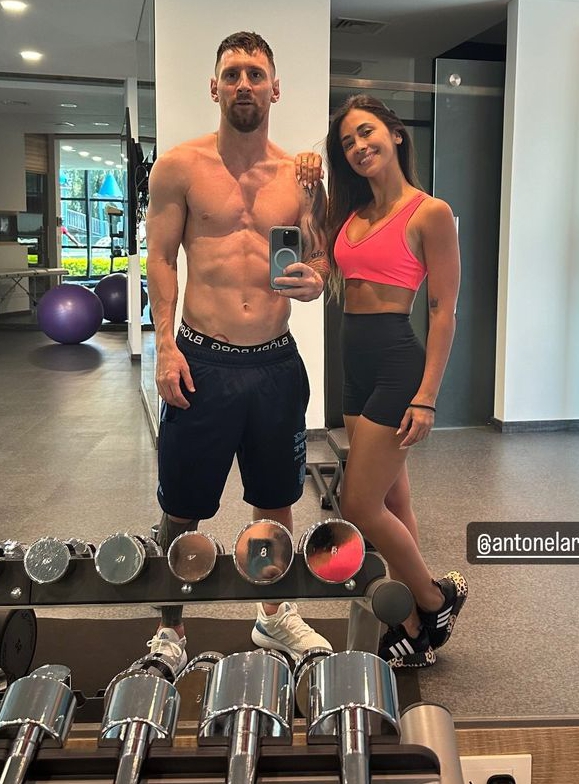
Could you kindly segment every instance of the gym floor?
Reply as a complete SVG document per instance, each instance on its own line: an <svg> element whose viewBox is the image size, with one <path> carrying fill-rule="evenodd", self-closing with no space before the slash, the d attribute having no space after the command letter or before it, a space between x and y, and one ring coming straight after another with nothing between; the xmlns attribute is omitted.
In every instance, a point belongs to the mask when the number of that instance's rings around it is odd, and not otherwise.
<svg viewBox="0 0 579 784"><path fill-rule="evenodd" d="M551 717L577 715L579 629L575 617L575 598L579 593L579 571L576 566L474 566L466 563L466 525L471 521L570 521L579 519L579 432L502 434L488 428L435 431L427 442L413 449L409 461L423 554L436 577L453 568L462 571L469 581L470 596L452 637L433 668L419 673L422 698L446 705L456 717ZM147 534L160 515L156 501L156 456L139 393L140 364L129 362L124 332L101 332L82 346L56 345L38 331L0 331L0 470L1 484L0 539L17 539L28 544L43 535L83 538L96 543L118 530ZM232 470L218 515L202 525L223 541L228 550L239 529L251 520L251 510L242 500L237 469ZM42 610L42 617L151 618L151 631L155 628L154 612L148 606ZM311 524L332 515L320 509L317 489L308 477L303 499L295 506L296 537ZM252 604L189 606L187 616L252 619L255 608ZM301 603L301 614L312 619L348 617L346 602ZM324 442L312 442L308 448L309 461L333 461L333 455Z"/></svg>

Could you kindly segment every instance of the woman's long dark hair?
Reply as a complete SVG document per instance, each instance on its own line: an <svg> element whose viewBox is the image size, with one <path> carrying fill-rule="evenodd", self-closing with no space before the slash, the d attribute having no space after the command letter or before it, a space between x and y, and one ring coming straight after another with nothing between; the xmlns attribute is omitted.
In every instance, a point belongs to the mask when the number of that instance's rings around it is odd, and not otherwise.
<svg viewBox="0 0 579 784"><path fill-rule="evenodd" d="M421 189L415 168L414 152L412 142L407 129L397 115L379 100L371 96L363 94L350 97L332 116L326 142L326 153L329 173L327 226L330 245L330 253L333 263L333 249L335 241L341 227L352 212L372 201L373 195L368 179L356 173L346 159L340 136L341 123L351 110L362 110L373 114L392 132L398 132L402 138L402 143L396 145L398 159L403 175L412 186ZM335 294L337 270L332 262L333 271L331 285L331 289Z"/></svg>

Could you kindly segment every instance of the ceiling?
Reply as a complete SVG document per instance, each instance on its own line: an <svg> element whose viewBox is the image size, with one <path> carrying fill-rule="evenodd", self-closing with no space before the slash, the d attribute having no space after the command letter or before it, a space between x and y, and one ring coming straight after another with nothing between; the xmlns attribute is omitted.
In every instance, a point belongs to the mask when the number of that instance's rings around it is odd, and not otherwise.
<svg viewBox="0 0 579 784"><path fill-rule="evenodd" d="M22 15L9 14L0 8L0 123L16 125L27 133L47 133L68 135L110 133L118 136L121 131L124 101L124 78L135 75L143 86L139 88L139 134L154 137L153 0L26 0L28 7ZM365 63L376 63L386 55L390 58L432 58L504 22L507 0L332 0L331 59L356 60ZM24 49L36 49L45 55L39 63L25 63L18 53ZM381 29L374 34L356 21L341 23L341 29L334 29L339 18L381 23ZM90 153L100 155L99 140L94 139ZM110 152L103 148L102 154L110 158ZM76 104L72 108L61 104Z"/></svg>

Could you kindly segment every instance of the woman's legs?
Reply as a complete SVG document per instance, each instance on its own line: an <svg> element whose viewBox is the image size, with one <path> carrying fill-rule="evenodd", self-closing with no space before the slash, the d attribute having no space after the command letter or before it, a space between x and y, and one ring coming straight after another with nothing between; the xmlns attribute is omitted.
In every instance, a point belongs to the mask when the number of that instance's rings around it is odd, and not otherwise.
<svg viewBox="0 0 579 784"><path fill-rule="evenodd" d="M344 416L344 420L350 441L350 447L341 496L341 510L344 517L357 525L365 537L373 543L389 564L390 572L407 585L421 608L428 611L434 611L440 608L444 601L441 591L435 583L418 549L416 522L411 509L405 462L407 451L399 449L400 438L395 429L377 424L363 417ZM397 517L385 503L391 492L390 504L406 516L404 521Z"/></svg>

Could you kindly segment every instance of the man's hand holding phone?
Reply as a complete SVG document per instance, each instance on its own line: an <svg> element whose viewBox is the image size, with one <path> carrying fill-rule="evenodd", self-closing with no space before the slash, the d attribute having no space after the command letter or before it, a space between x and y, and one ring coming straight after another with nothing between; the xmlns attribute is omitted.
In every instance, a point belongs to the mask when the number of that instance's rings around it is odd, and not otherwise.
<svg viewBox="0 0 579 784"><path fill-rule="evenodd" d="M301 230L295 226L275 226L270 229L269 240L270 285L279 295L304 301L309 301L319 297L323 289L323 281L320 275L311 267L301 261L302 251Z"/></svg>
<svg viewBox="0 0 579 784"><path fill-rule="evenodd" d="M297 262L287 266L285 273L287 274L275 278L274 282L284 288L276 288L276 293L280 296L296 299L304 302L313 300L318 298L322 292L324 287L324 282L320 275L311 267L301 262Z"/></svg>

